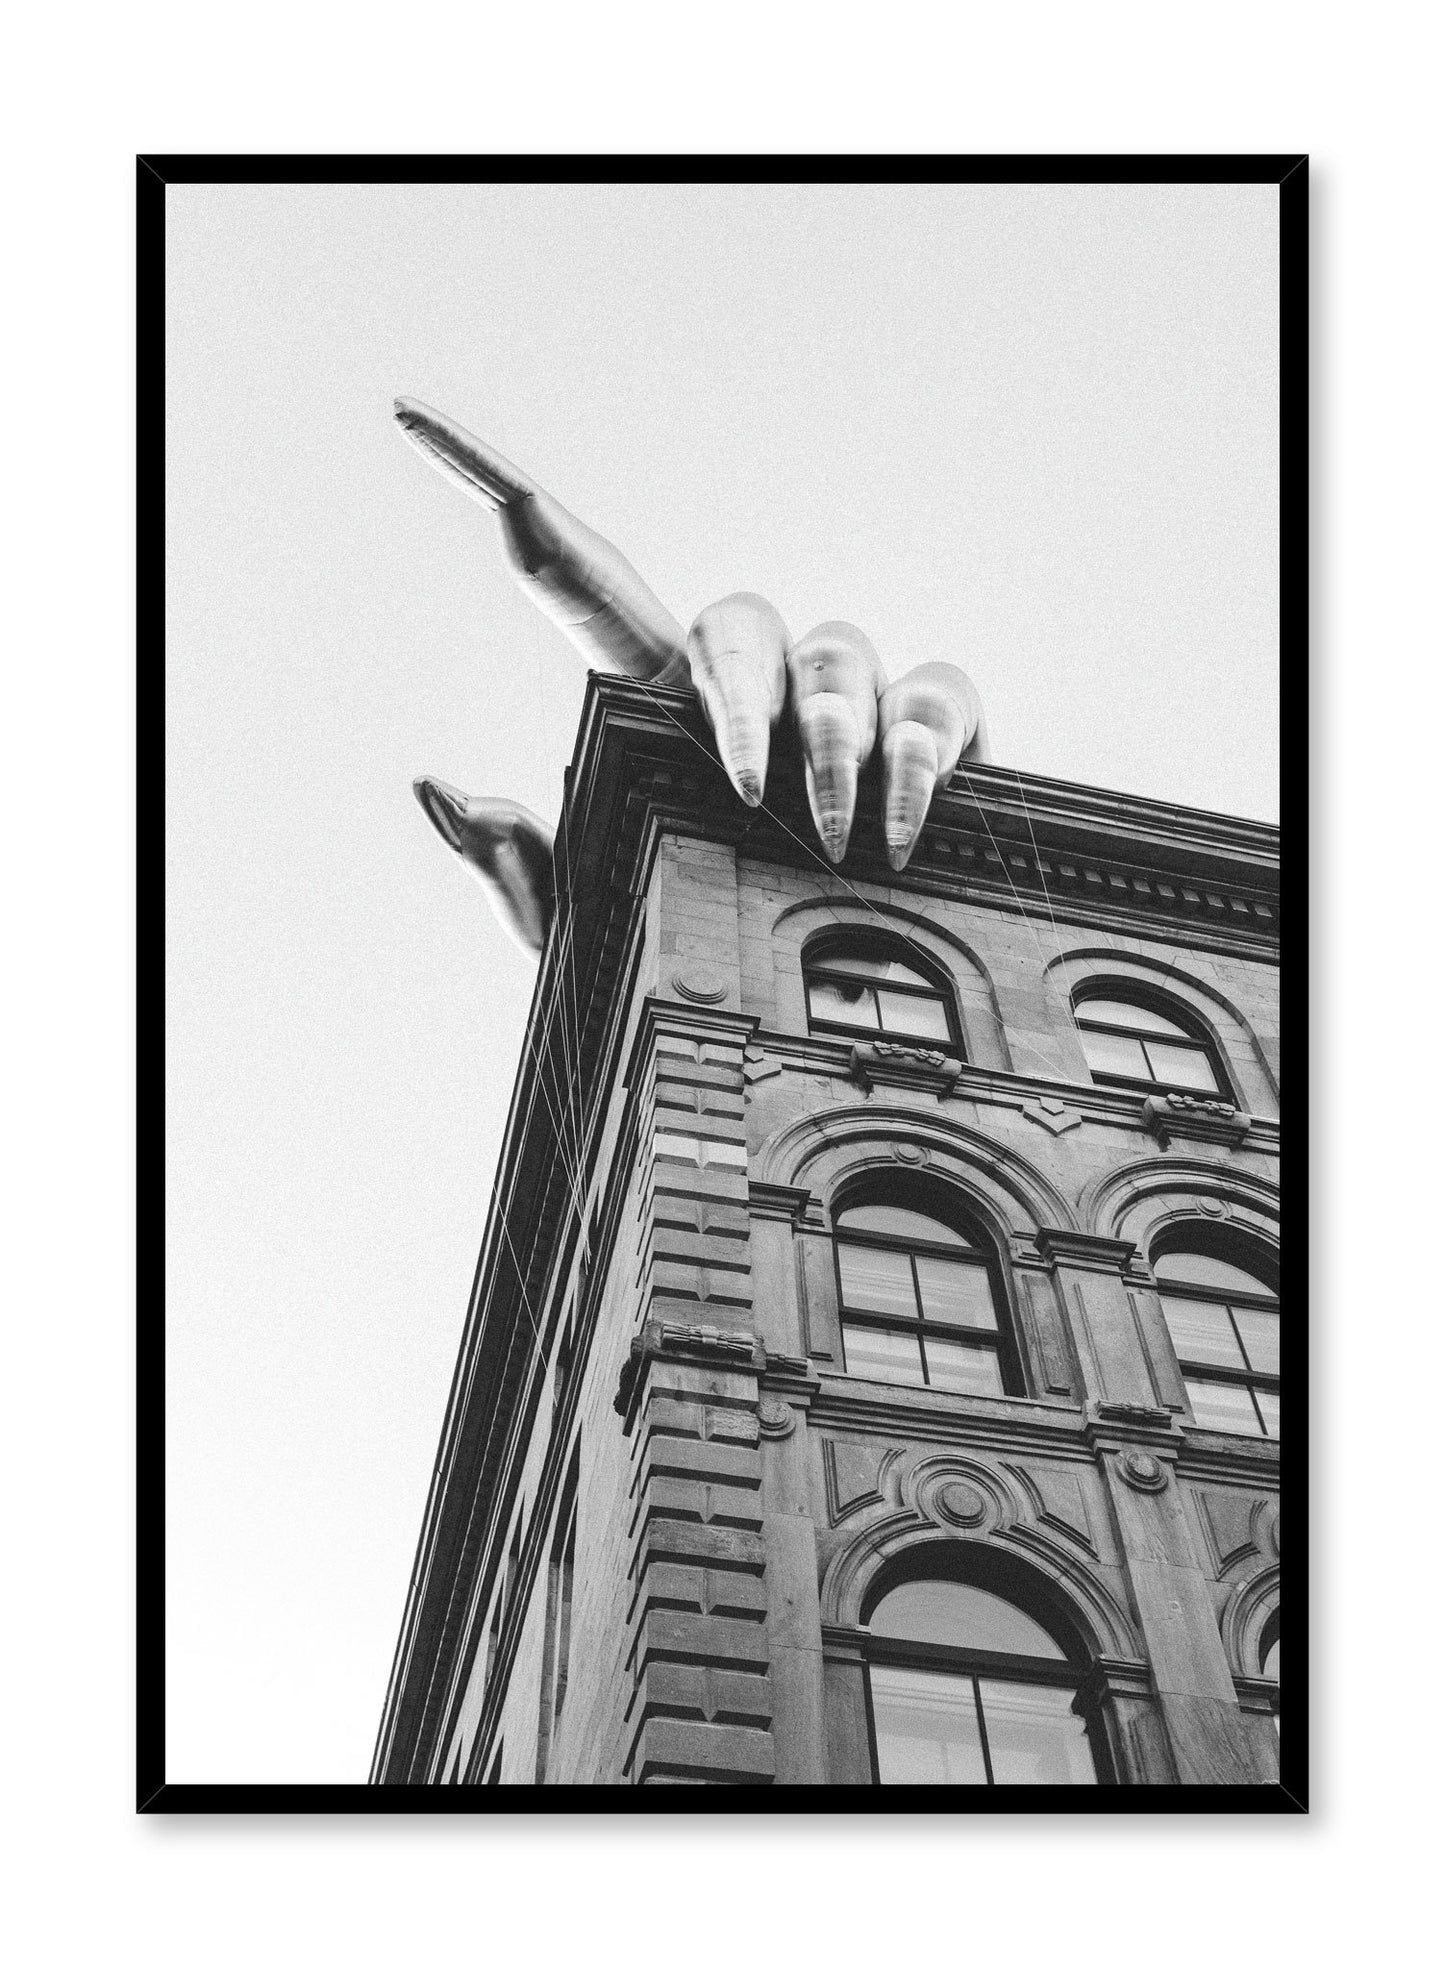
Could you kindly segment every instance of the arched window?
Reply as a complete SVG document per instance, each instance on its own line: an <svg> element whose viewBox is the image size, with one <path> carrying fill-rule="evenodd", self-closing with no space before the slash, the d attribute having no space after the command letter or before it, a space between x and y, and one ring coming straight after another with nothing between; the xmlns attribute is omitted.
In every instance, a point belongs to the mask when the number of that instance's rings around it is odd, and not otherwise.
<svg viewBox="0 0 1445 1969"><path fill-rule="evenodd" d="M1075 996L1075 1018L1086 1059L1096 1084L1188 1092L1211 1098L1234 1099L1216 1049L1205 1028L1171 1001L1110 986Z"/></svg>
<svg viewBox="0 0 1445 1969"><path fill-rule="evenodd" d="M1196 1424L1213 1429L1279 1438L1279 1300L1271 1263L1246 1243L1201 1238L1188 1244L1174 1241L1154 1250L1152 1264L1170 1334Z"/></svg>
<svg viewBox="0 0 1445 1969"><path fill-rule="evenodd" d="M951 991L902 940L860 933L842 940L834 936L811 945L803 958L810 1031L869 1035L963 1051Z"/></svg>
<svg viewBox="0 0 1445 1969"><path fill-rule="evenodd" d="M835 1244L846 1371L859 1377L964 1394L997 1396L1024 1392L995 1250L955 1209L941 1216L931 1193L907 1182L870 1189L865 1200L849 1201L834 1213Z"/></svg>
<svg viewBox="0 0 1445 1969"><path fill-rule="evenodd" d="M1016 1594L955 1577L914 1577L883 1592L867 1617L870 1727L874 1780L881 1784L1098 1784L1099 1725L1083 1690L1088 1663L1081 1645L1042 1604L1024 1606Z"/></svg>

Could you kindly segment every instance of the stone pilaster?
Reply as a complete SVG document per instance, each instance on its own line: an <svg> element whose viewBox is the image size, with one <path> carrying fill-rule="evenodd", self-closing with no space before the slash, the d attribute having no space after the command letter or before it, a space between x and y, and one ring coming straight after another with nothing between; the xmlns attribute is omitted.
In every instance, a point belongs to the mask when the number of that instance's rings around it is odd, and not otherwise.
<svg viewBox="0 0 1445 1969"><path fill-rule="evenodd" d="M624 1735L623 1776L630 1782L770 1782L774 1774L758 1409L762 1352L752 1322L752 1278L743 1109L743 1048L752 1024L732 1012L652 1003L646 1009L630 1076L640 1094L641 1171L638 1252L642 1323L633 1343L616 1402L632 1451L627 1673L631 1681Z"/></svg>

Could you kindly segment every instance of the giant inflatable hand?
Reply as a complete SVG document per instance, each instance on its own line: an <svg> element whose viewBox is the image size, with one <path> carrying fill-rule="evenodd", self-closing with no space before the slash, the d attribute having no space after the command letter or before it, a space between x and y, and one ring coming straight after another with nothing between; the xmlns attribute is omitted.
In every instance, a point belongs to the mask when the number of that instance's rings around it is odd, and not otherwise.
<svg viewBox="0 0 1445 1969"><path fill-rule="evenodd" d="M986 737L977 692L960 668L928 661L890 683L868 638L848 623L827 622L794 643L777 610L759 595L736 593L702 610L687 635L626 559L499 454L438 412L404 397L395 404L402 431L445 475L498 512L507 553L521 586L594 666L621 671L643 683L694 689L711 725L724 769L741 798L754 808L763 801L772 731L790 706L801 746L808 799L823 851L834 865L844 858L853 824L859 773L876 747L881 755L883 832L890 866L901 871L913 851L934 794L962 760L986 759ZM536 854L506 859L507 880L495 878L496 856L468 851L448 809L421 790L439 782L417 782L423 805L446 840L478 873L511 932L528 948L540 949L550 917L550 893L528 894L520 873L536 864ZM470 802L446 789L449 798L481 810L507 808L532 848L549 837L541 821L510 802ZM487 811L483 830L494 830L501 815Z"/></svg>

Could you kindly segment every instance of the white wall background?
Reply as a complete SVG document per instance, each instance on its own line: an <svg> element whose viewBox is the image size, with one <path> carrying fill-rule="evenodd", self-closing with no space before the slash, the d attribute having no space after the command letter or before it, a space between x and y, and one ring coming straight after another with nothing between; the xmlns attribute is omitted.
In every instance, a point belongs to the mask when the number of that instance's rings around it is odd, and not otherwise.
<svg viewBox="0 0 1445 1969"><path fill-rule="evenodd" d="M255 8L241 24L170 7L63 23L28 17L15 35L7 543L14 554L6 791L14 952L8 1197L20 1263L12 1273L10 1415L2 1450L12 1505L11 1923L28 1958L178 1962L561 1947L635 1938L639 1886L696 1914L696 1868L726 1858L750 1884L751 1930L787 1947L798 1923L848 1935L851 1954L956 1946L961 1843L986 1849L991 1890L971 1932L1014 1960L1113 1960L1117 1936L1099 1878L1125 1882L1131 1921L1211 1960L1218 1933L1176 1918L1208 1888L1252 1946L1415 1959L1429 1912L1426 1795L1439 1725L1428 1701L1402 1726L1359 1692L1374 1687L1383 1651L1370 1581L1388 1578L1396 1632L1428 1628L1429 1571L1417 1565L1409 1514L1380 1506L1383 1415L1361 1415L1380 1382L1381 1311L1409 1333L1412 1387L1439 1378L1409 1237L1382 1245L1377 1228L1430 1220L1420 1098L1342 1050L1348 1029L1375 1031L1382 976L1433 976L1431 914L1420 909L1410 845L1427 825L1439 705L1431 569L1440 525L1432 26L1400 6L1348 32L1319 8L1219 6L1206 17L1045 7L1018 21L904 7L880 33L835 14L735 9L726 26L638 9L629 24L564 8L537 24ZM137 1822L131 1815L131 154L134 150L659 145L1315 151L1318 1154L1315 1270L1317 1809L1310 1823L588 1829L485 1822ZM177 439L206 525L218 605L182 677L172 816L189 825L212 742L220 814L265 792L273 830L240 859L244 875L223 903L202 879L215 849L181 841L172 900L186 918L171 1044L235 1026L176 1091L210 1112L175 1116L177 1341L196 1404L176 1418L177 1542L190 1606L176 1616L177 1774L240 1774L240 1736L364 1767L489 1177L525 978L410 802L415 769L482 786L493 764L486 659L511 650L524 616L462 501L386 429L385 401L398 386L476 423L614 538L683 615L728 585L767 585L799 629L814 613L853 612L896 663L936 626L907 571L934 573L947 526L969 577L948 582L1003 760L1244 811L1265 811L1249 780L1154 778L1156 726L1197 728L1198 693L1146 719L1136 694L1120 719L1148 748L1123 762L1103 734L1063 731L1058 671L1036 707L1019 679L1071 649L1090 610L1027 580L980 516L986 480L928 516L917 558L873 570L858 544L878 536L854 481L811 475L804 437L833 454L849 423L777 434L774 488L738 404L691 457L683 424L647 438L593 385L572 406L473 352L495 332L479 308L439 336L433 268L425 318L333 339L326 416L298 420L294 343L248 398L220 388ZM292 264L316 269L350 254L349 330L387 263L341 223L298 222ZM254 491L248 454L266 406L292 416L291 457L260 505L204 486L203 460ZM746 487L748 554L764 557L796 501L809 555L740 565L724 493ZM289 1205L260 1169L324 1150L322 1202ZM1155 585L1109 590L1119 624L1169 619L1171 541ZM404 679L408 723L389 737L357 700ZM1388 1484L1409 1498L1418 1451L1407 1431L1389 1436ZM317 768L303 707L324 698L340 748ZM525 798L543 743L529 735L507 750L507 784ZM865 427L905 431L912 396L889 381ZM227 1275L276 1252L274 1306ZM247 950L283 901L291 944L273 959ZM1028 517L1064 496L1057 472L1011 493ZM841 360L829 323L806 317L828 388ZM241 603L254 631L252 665L223 645ZM367 611L346 575L366 545L389 556L368 570ZM736 1952L736 1928L703 1924L700 1957ZM366 1027L348 1075L325 1032ZM539 648L561 712L570 653ZM204 1018L189 980L203 959L219 994ZM1247 658L1250 585L1226 614ZM303 284L294 319L323 318L331 302ZM339 818L363 853L313 845ZM233 343L253 316L243 282L232 289ZM263 1356L230 1310L272 1322ZM236 1174L222 1199L198 1141ZM232 749L197 721L229 710ZM419 1130L439 1179L417 1186ZM1218 445L1218 473L1234 484L1234 438ZM1207 775L1226 769L1212 738L1198 748ZM218 1225L207 1263L184 1240ZM345 895L356 943L332 935Z"/></svg>

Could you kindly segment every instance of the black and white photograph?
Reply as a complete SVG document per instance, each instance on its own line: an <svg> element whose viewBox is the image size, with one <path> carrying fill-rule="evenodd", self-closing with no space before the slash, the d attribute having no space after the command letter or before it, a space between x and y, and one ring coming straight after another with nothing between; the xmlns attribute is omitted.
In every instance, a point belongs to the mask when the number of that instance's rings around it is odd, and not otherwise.
<svg viewBox="0 0 1445 1969"><path fill-rule="evenodd" d="M144 1810L574 1811L607 1786L609 1811L1304 1812L1308 1780L1306 1559L1280 1564L1281 1471L1304 1470L1306 1336L1281 1182L1281 753L1281 682L1304 665L1306 158L956 159L917 173L852 162L662 170L147 157L140 159L142 416L165 508L141 513L142 595L165 638L165 1307L142 1316L141 1412L164 1354L164 1495L142 1493L142 1541L165 1539L139 1609L165 1670L140 1715Z"/></svg>

